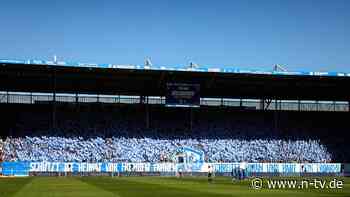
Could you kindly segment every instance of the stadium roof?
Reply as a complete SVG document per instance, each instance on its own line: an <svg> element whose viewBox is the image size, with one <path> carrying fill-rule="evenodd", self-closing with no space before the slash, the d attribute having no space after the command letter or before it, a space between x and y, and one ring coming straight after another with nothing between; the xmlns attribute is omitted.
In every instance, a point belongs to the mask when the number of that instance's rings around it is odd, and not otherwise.
<svg viewBox="0 0 350 197"><path fill-rule="evenodd" d="M35 60L18 60L4 59L0 59L0 64L4 63L7 64L17 64L40 65L52 65L61 66L76 67L99 68L127 69L148 70L156 70L177 71L200 72L230 73L243 74L252 74L275 75L286 75L309 76L330 76L337 77L335 76L344 77L350 77L350 73L341 72L307 71L276 71L258 70L242 69L234 67L229 67L225 68L219 67L195 67L173 66L160 66L154 65L150 66L146 65L130 65L108 64L82 63L76 62L69 62L61 61L53 62L55 61Z"/></svg>
<svg viewBox="0 0 350 197"><path fill-rule="evenodd" d="M166 83L170 82L193 83L200 84L200 91L201 97L230 98L273 99L296 100L325 100L350 101L350 94L348 90L350 86L350 73L322 72L296 72L262 71L243 70L232 68L195 68L129 65L95 64L84 64L78 63L58 62L34 60L21 61L15 60L0 60L0 91L46 92L71 93L130 95L159 96L164 96L166 92Z"/></svg>

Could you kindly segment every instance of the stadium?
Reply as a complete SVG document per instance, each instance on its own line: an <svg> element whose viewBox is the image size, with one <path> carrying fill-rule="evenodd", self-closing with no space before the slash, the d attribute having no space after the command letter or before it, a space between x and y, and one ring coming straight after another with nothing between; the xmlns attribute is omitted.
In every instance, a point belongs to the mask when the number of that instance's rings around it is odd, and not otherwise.
<svg viewBox="0 0 350 197"><path fill-rule="evenodd" d="M281 70L266 71L231 68L200 67L192 64L188 67L140 65L88 64L84 63L32 60L0 60L0 104L2 114L0 148L0 196L86 196L264 196L317 196L322 193L331 196L350 196L350 188L348 183L350 152L348 143L350 110L350 73L322 72L292 72ZM253 188L250 181L256 177L283 179L311 179L315 177L331 180L335 178L344 181L342 189L319 191L315 189L303 190L294 189L271 191L264 187L258 191Z"/></svg>

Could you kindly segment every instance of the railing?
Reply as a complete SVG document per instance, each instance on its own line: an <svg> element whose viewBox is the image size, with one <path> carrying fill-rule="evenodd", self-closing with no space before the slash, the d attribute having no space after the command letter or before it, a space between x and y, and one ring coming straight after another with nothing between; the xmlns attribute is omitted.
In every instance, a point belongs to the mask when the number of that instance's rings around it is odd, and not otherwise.
<svg viewBox="0 0 350 197"><path fill-rule="evenodd" d="M262 100L252 99L237 99L215 98L201 98L200 103L203 106L220 106L241 107L259 110L276 110L299 111L326 111L349 112L349 102L337 101L314 101L300 100L302 101L294 100L271 100L269 105L262 107ZM43 102L54 102L52 101L60 102L83 103L107 103L114 104L118 103L131 104L135 104L140 103L141 99L140 96L112 95L102 95L80 94L66 94L40 93L13 92L0 92L0 103L9 103L32 104ZM165 104L165 97L148 96L146 99L145 103L150 104Z"/></svg>

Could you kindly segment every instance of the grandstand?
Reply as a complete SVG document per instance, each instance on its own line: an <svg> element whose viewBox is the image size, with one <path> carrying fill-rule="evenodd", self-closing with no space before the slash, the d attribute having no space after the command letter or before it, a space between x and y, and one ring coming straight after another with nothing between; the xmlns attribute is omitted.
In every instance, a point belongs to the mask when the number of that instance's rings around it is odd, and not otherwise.
<svg viewBox="0 0 350 197"><path fill-rule="evenodd" d="M274 119L276 115L272 111L238 110L227 108L220 108L202 107L198 109L165 108L159 105L149 106L149 126L145 122L145 106L124 104L119 106L94 104L82 104L78 107L73 104L61 104L56 105L56 122L54 129L50 123L51 109L49 104L24 105L18 104L3 106L2 109L8 109L6 120L10 133L5 136L10 136L5 141L5 160L28 161L42 161L111 162L159 162L162 154L170 157L179 146L200 147L207 156L207 162L238 162L242 161L259 162L346 162L349 148L346 143L341 141L342 133L346 132L346 117L343 113L337 114L330 112L280 112L277 126ZM337 131L332 131L332 137L328 134L337 125ZM338 117L335 119L329 119L330 115ZM188 121L191 117L192 126Z"/></svg>
<svg viewBox="0 0 350 197"><path fill-rule="evenodd" d="M83 163L98 164L93 172L121 172L133 167L127 165L144 166L137 168L143 171L152 164L166 165L165 171L175 172L184 166L188 172L205 172L205 166L212 165L218 172L227 173L241 162L248 162L248 168L253 172L299 173L309 163L308 173L342 173L342 164L350 160L350 149L346 140L348 136L349 104L350 96L347 90L350 84L350 73L318 72L254 71L234 69L174 67L68 63L64 62L26 61L0 60L0 104L2 111L6 115L1 126L0 154L3 159L3 172L12 175L29 175L33 172L41 172L45 169L51 172L80 172ZM262 167L258 166L292 164L294 168ZM111 169L103 167L109 163L117 165Z"/></svg>

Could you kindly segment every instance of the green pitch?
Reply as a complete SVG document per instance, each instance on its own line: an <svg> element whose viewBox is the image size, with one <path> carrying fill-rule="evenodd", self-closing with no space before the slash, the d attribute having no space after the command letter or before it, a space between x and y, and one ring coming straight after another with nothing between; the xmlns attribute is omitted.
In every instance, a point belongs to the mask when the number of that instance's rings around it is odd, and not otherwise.
<svg viewBox="0 0 350 197"><path fill-rule="evenodd" d="M256 190L250 188L250 180L232 183L229 178L221 177L216 177L212 183L208 183L205 177L197 178L186 177L182 179L175 178L153 177L74 177L27 177L25 178L0 178L0 197L79 197L143 197L150 197L152 196L159 197L223 197L227 196L242 197L258 196L263 197L285 196L289 197L330 196L345 196L350 197L350 178L338 178L344 180L343 189L322 190L320 189L305 189L301 190L295 189L280 189L270 190L266 189Z"/></svg>

